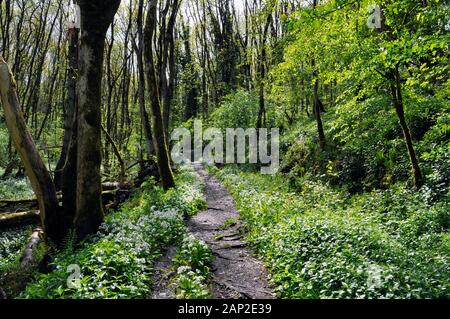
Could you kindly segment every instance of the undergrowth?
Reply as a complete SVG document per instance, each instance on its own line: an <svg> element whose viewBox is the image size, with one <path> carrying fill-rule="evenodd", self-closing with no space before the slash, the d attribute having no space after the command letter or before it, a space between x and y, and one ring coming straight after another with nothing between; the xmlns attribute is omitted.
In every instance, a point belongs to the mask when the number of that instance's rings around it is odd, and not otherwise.
<svg viewBox="0 0 450 319"><path fill-rule="evenodd" d="M210 278L213 258L212 251L206 243L198 240L193 235L187 235L178 249L177 253L173 260L176 274L173 279L173 283L175 290L176 297L179 299L206 299L210 297L208 289L208 282Z"/></svg>
<svg viewBox="0 0 450 319"><path fill-rule="evenodd" d="M448 230L450 222L450 202L448 196L435 203L429 200L429 191L426 187L418 193L408 189L405 183L398 183L388 190L379 190L353 195L341 188L333 188L322 182L314 181L305 177L297 184L301 189L292 190L283 175L263 176L229 167L216 173L229 189L236 201L242 217L246 223L247 239L270 270L271 278L278 294L283 298L450 298L450 238Z"/></svg>
<svg viewBox="0 0 450 319"><path fill-rule="evenodd" d="M182 168L177 177L177 188L164 192L151 178L144 182L139 193L122 206L119 211L108 216L98 233L85 241L80 249L76 249L69 243L64 251L57 253L53 258L53 265L54 271L49 274L38 274L35 281L28 286L21 296L23 298L113 299L120 298L144 298L150 294L152 285L151 280L154 262L161 256L163 248L173 244L181 239L185 231L184 218L193 214L205 206L202 191L203 185L198 175L188 168Z"/></svg>

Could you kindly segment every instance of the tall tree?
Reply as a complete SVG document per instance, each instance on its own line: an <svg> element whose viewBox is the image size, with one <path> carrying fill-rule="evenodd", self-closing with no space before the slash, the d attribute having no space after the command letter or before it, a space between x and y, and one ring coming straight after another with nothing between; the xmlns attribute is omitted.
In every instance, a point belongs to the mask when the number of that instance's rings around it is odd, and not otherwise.
<svg viewBox="0 0 450 319"><path fill-rule="evenodd" d="M114 18L120 4L120 0L78 0L81 11L81 26L78 87L78 107L77 114L78 118L77 147L77 178L75 226L78 237L82 238L95 232L103 220L103 210L101 198L102 189L101 180L101 128L102 124L101 117L101 87L106 33Z"/></svg>
<svg viewBox="0 0 450 319"><path fill-rule="evenodd" d="M69 148L72 136L74 132L77 105L76 82L78 74L78 60L79 38L79 29L74 21L68 31L68 41L69 45L68 52L69 65L67 86L68 96L67 101L63 101L65 106L64 113L64 133L62 151L58 162L55 169L55 185L57 190L61 190L62 180L62 172L68 158ZM74 144L75 149L76 151L76 147Z"/></svg>
<svg viewBox="0 0 450 319"><path fill-rule="evenodd" d="M154 59L154 51L153 41L156 25L157 8L158 2L157 0L149 0L148 9L144 33L144 40L145 52L144 50L148 90L150 103L152 112L152 118L153 140L156 153L159 171L164 189L174 188L175 184L169 156L167 139L165 131L160 99Z"/></svg>
<svg viewBox="0 0 450 319"><path fill-rule="evenodd" d="M154 150L151 125L150 124L149 116L146 107L145 93L146 87L145 75L144 58L144 41L143 39L144 35L143 28L144 4L144 0L139 0L138 4L137 23L137 43L134 37L133 42L134 49L136 53L137 58L138 78L138 93L140 112L147 154L149 160L154 153Z"/></svg>
<svg viewBox="0 0 450 319"><path fill-rule="evenodd" d="M153 143L155 148L159 171L164 189L168 189L175 186L175 182L170 164L170 160L161 107L161 101L159 96L158 83L155 66L153 48L153 38L156 26L156 15L158 3L158 0L150 0L148 7L147 16L144 33L145 55L145 65L146 69L148 90L152 114Z"/></svg>
<svg viewBox="0 0 450 319"><path fill-rule="evenodd" d="M315 57L311 61L312 70L313 74L313 103L314 109L313 109L316 120L319 140L319 145L322 150L325 146L326 141L325 136L322 119L321 115L323 107L319 94L319 70L317 69ZM319 0L313 0L313 10L316 10L317 5Z"/></svg>

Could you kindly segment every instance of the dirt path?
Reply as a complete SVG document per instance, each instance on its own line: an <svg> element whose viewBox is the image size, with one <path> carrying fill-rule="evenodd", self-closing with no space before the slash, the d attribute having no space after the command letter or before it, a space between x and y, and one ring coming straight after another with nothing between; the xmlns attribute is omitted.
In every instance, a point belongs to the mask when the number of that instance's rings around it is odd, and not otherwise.
<svg viewBox="0 0 450 319"><path fill-rule="evenodd" d="M201 164L193 164L196 170L205 181L205 192L208 209L199 213L188 222L189 231L197 238L207 243L212 250L215 258L213 265L213 281L211 287L211 292L214 298L221 299L248 298L253 299L270 299L275 297L268 283L268 275L266 269L260 261L252 256L242 240L241 232L242 226L234 201L223 185L213 176L204 171Z"/></svg>
<svg viewBox="0 0 450 319"><path fill-rule="evenodd" d="M270 299L276 298L268 283L268 274L263 264L250 253L242 239L241 231L242 225L233 199L221 183L213 176L205 171L201 164L193 164L194 168L205 181L205 193L208 209L199 213L187 222L189 232L209 245L213 252L215 259L213 263L213 278L210 287L212 297L216 299L235 299L239 298L250 299ZM175 249L171 247L155 266L156 273L152 299L167 299L174 298L174 294L169 284L171 275L170 271L171 261L175 253Z"/></svg>

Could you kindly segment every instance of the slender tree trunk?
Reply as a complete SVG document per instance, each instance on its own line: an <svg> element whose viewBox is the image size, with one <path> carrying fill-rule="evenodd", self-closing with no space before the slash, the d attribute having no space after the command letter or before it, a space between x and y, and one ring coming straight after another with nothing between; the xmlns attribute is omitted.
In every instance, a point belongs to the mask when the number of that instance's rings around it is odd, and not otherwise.
<svg viewBox="0 0 450 319"><path fill-rule="evenodd" d="M79 55L80 69L78 80L78 133L77 140L78 144L77 151L77 188L75 225L78 239L82 239L87 235L95 233L103 220L103 210L101 198L102 187L101 182L101 90L106 32L113 20L121 0L95 1L79 0L81 17L80 57Z"/></svg>
<svg viewBox="0 0 450 319"><path fill-rule="evenodd" d="M323 107L319 95L319 72L316 67L316 63L315 59L312 59L311 64L313 72L314 85L313 88L313 112L315 116L317 124L318 135L319 139L319 144L321 149L324 149L326 141L321 114ZM315 10L318 4L318 0L313 0L313 9Z"/></svg>
<svg viewBox="0 0 450 319"><path fill-rule="evenodd" d="M401 84L401 80L399 72L398 67L394 71L394 81L391 85L391 92L393 97L393 101L394 105L403 133L409 156L411 162L414 185L416 189L420 189L423 185L423 177L416 154L413 144L411 133L406 121L404 110L403 98L402 93Z"/></svg>
<svg viewBox="0 0 450 319"><path fill-rule="evenodd" d="M113 151L115 154L119 162L120 170L119 178L119 182L122 186L125 182L125 163L119 149L114 141L110 135L104 127L102 125L102 130L110 144L111 144Z"/></svg>
<svg viewBox="0 0 450 319"><path fill-rule="evenodd" d="M138 79L138 91L140 111L147 154L148 159L151 159L154 153L154 148L153 144L152 131L146 106L145 99L145 91L146 87L145 78L145 73L143 57L144 46L143 35L143 12L144 0L139 0L138 6L137 29L138 39L138 43L133 42L135 49L137 57Z"/></svg>
<svg viewBox="0 0 450 319"><path fill-rule="evenodd" d="M64 130L63 145L60 157L55 170L55 185L57 190L61 190L62 186L62 171L67 160L67 156L75 122L74 122L76 110L77 109L76 80L78 72L78 49L79 31L76 27L69 30L69 60L68 83L68 100L65 104L66 106L64 114Z"/></svg>
<svg viewBox="0 0 450 319"><path fill-rule="evenodd" d="M16 90L16 84L12 74L8 66L0 55L0 94L5 116L6 123L16 149L23 163L27 175L38 200L40 212L41 221L45 234L47 242L57 245L61 242L64 235L61 223L59 204L57 199L55 187L50 175L43 161L38 152L32 137L27 128L19 102Z"/></svg>
<svg viewBox="0 0 450 319"><path fill-rule="evenodd" d="M158 84L154 62L153 51L153 39L156 23L157 0L151 0L149 4L145 28L144 35L145 57L145 62L149 95L152 113L152 120L153 138L161 180L165 190L174 187L175 184L170 162L167 144L166 145L165 131L162 114L161 105L159 94Z"/></svg>
<svg viewBox="0 0 450 319"><path fill-rule="evenodd" d="M321 116L322 108L321 106L322 104L320 100L319 93L319 81L317 71L315 68L315 60L312 61L313 71L314 80L313 95L313 99L314 113L316 120L319 139L319 144L321 149L324 149L326 142L324 130Z"/></svg>
<svg viewBox="0 0 450 319"><path fill-rule="evenodd" d="M163 53L162 62L163 71L161 74L161 83L162 111L166 137L169 137L170 113L171 104L174 94L174 88L176 68L175 62L175 53L174 30L179 8L179 0L174 0L171 4L172 10L167 25L163 39ZM166 70L168 71L169 79L167 79Z"/></svg>
<svg viewBox="0 0 450 319"><path fill-rule="evenodd" d="M74 28L69 31L70 40L69 55L68 90L68 98L64 121L65 128L62 153L57 167L61 167L61 174L57 169L55 175L56 185L60 184L60 188L63 194L63 206L64 218L63 223L66 228L72 228L76 212L77 176L77 134L78 130L77 125L78 120L77 111L78 100L77 89L78 65L79 51L79 30Z"/></svg>
<svg viewBox="0 0 450 319"><path fill-rule="evenodd" d="M260 64L259 69L260 67L260 72L259 95L259 109L257 121L257 128L262 128L265 114L265 87L264 83L266 75L266 61L267 57L266 42L270 25L272 22L272 10L270 10L267 16L267 18L264 26L261 44Z"/></svg>

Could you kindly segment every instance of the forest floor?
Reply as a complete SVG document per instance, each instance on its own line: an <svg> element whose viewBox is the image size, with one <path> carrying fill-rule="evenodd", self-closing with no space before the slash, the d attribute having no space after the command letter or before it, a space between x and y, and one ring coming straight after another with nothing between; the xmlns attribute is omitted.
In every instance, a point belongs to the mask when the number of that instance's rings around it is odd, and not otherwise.
<svg viewBox="0 0 450 319"><path fill-rule="evenodd" d="M243 225L233 199L223 185L213 176L205 171L201 164L194 163L194 168L205 182L205 195L208 208L191 218L187 223L189 233L193 235L199 240L204 241L211 248L214 258L210 288L211 297L218 299L270 299L276 298L268 282L268 273L261 261L254 257L243 241ZM170 286L170 278L173 274L170 271L171 260L175 254L175 247L170 247L156 265L156 275L152 298L157 299L164 299L173 298L174 294Z"/></svg>

